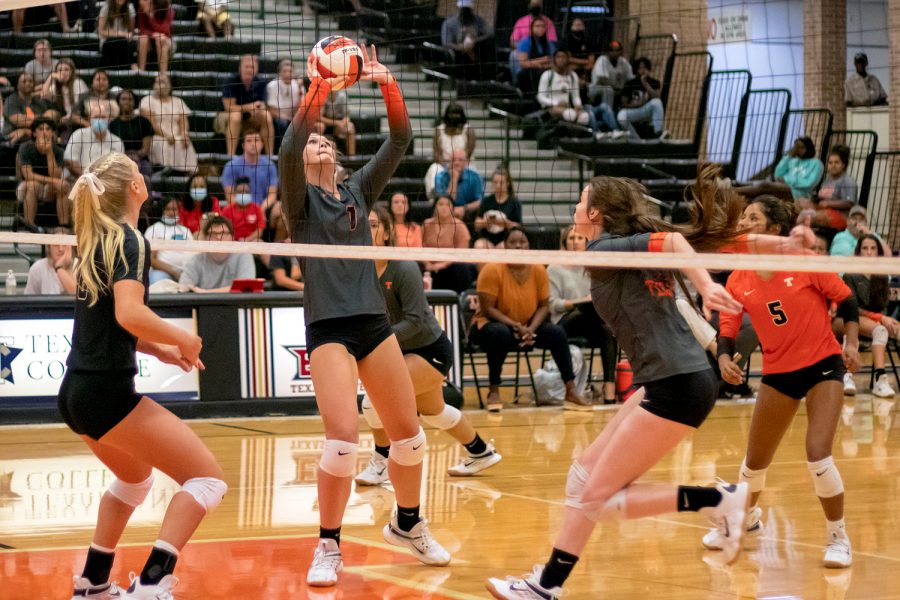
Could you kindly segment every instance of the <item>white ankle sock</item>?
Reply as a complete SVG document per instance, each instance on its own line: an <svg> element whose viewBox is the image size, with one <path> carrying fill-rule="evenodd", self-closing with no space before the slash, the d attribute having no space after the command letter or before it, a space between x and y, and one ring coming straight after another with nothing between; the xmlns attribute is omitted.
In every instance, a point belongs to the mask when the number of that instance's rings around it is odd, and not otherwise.
<svg viewBox="0 0 900 600"><path fill-rule="evenodd" d="M111 554L115 553L115 548L107 548L99 545L95 543L91 543L90 548L107 554Z"/></svg>
<svg viewBox="0 0 900 600"><path fill-rule="evenodd" d="M171 544L165 541L159 539L154 542L154 547L167 552L171 554L177 558L179 555L179 551Z"/></svg>

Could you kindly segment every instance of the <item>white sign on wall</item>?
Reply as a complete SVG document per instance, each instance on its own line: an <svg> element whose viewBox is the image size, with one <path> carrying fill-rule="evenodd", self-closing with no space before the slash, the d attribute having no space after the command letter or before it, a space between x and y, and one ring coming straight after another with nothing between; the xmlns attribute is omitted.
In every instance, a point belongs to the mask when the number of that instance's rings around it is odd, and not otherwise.
<svg viewBox="0 0 900 600"><path fill-rule="evenodd" d="M741 5L732 7L710 8L708 14L708 22L709 32L708 39L709 43L725 43L750 41L751 37L751 30L750 26L751 10L749 5Z"/></svg>

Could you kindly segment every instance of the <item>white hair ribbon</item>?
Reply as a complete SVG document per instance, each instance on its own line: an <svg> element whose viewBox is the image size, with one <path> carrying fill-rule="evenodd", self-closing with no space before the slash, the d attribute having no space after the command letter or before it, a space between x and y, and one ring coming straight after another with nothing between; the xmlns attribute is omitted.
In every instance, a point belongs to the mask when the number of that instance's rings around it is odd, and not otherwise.
<svg viewBox="0 0 900 600"><path fill-rule="evenodd" d="M77 194L81 186L87 186L91 193L93 204L96 209L100 209L99 197L105 192L105 186L96 174L92 172L88 172L80 176L69 195L69 199L74 201Z"/></svg>

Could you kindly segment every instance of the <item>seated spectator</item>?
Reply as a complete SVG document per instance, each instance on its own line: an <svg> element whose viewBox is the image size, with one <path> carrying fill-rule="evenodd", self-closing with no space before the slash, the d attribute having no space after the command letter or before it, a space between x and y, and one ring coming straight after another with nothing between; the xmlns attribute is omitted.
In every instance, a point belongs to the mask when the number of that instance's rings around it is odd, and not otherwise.
<svg viewBox="0 0 900 600"><path fill-rule="evenodd" d="M510 48L517 48L519 43L531 35L532 25L536 19L542 22L547 33L547 37L550 42L557 43L558 39L554 22L548 16L543 13L543 6L541 0L530 0L528 7L528 14L521 17L516 20L510 35Z"/></svg>
<svg viewBox="0 0 900 600"><path fill-rule="evenodd" d="M47 110L47 104L34 94L34 80L30 74L24 72L18 77L16 93L10 95L3 103L3 114L4 120L3 133L10 145L17 145L31 139L31 129L33 121Z"/></svg>
<svg viewBox="0 0 900 600"><path fill-rule="evenodd" d="M109 131L109 117L107 105L101 103L91 104L89 113L91 126L79 129L73 132L65 148L64 155L65 165L70 175L75 178L80 177L86 168L96 160L113 151L124 153L124 147L120 138Z"/></svg>
<svg viewBox="0 0 900 600"><path fill-rule="evenodd" d="M108 74L103 69L97 69L92 76L90 89L81 95L78 100L78 105L75 119L81 126L86 127L90 125L86 118L89 112L89 107L91 103L101 103L106 104L111 119L115 119L120 114L120 109L115 99L110 96L110 86Z"/></svg>
<svg viewBox="0 0 900 600"><path fill-rule="evenodd" d="M146 70L148 52L152 41L156 56L160 73L167 73L170 54L174 53L174 48L171 29L174 18L174 9L171 5L171 0L139 0L137 19L138 38L137 53L137 66L140 71Z"/></svg>
<svg viewBox="0 0 900 600"><path fill-rule="evenodd" d="M486 196L480 203L474 225L477 238L474 244L474 248L502 248L509 229L519 226L522 220L522 209L521 202L515 197L514 184L508 169L501 165L496 168L492 175L492 186L493 194Z"/></svg>
<svg viewBox="0 0 900 600"><path fill-rule="evenodd" d="M797 139L791 149L779 162L775 170L776 181L787 185L790 189L791 195L795 201L802 199L808 200L813 197L813 192L823 175L824 167L816 155L816 147L809 137L802 137Z"/></svg>
<svg viewBox="0 0 900 600"><path fill-rule="evenodd" d="M274 291L303 291L304 287L301 270L298 257L294 256L276 255L271 255L269 259L268 265L270 272ZM290 239L285 239L284 242L289 243Z"/></svg>
<svg viewBox="0 0 900 600"><path fill-rule="evenodd" d="M172 86L168 74L161 73L156 77L151 94L143 98L140 103L140 114L149 120L154 131L151 147L150 157L153 164L183 172L194 172L198 164L198 157L190 138L189 121L190 109L182 99L171 94Z"/></svg>
<svg viewBox="0 0 900 600"><path fill-rule="evenodd" d="M423 247L423 231L421 226L417 223L408 220L409 210L409 201L407 196L401 192L396 192L391 196L390 203L390 211L393 220L395 237L395 245L401 247Z"/></svg>
<svg viewBox="0 0 900 600"><path fill-rule="evenodd" d="M488 358L489 377L488 410L499 411L502 407L499 391L503 364L509 351L518 347L525 349L534 347L550 350L566 386L565 407L577 410L590 410L591 403L582 399L575 385L575 378L567 337L563 328L547 321L549 313L549 278L545 268L539 265L488 264L481 269L477 282L479 304L469 334L472 340L483 348ZM528 237L520 227L509 230L505 244L506 249L525 250L529 248Z"/></svg>
<svg viewBox="0 0 900 600"><path fill-rule="evenodd" d="M356 129L349 116L349 104L346 90L339 90L330 92L323 106L320 118L316 125L316 129L320 135L328 135L344 142L347 154L352 156L356 154Z"/></svg>
<svg viewBox="0 0 900 600"><path fill-rule="evenodd" d="M586 338L589 346L600 349L603 373L603 399L606 404L614 403L616 399L616 389L615 380L618 355L618 346L612 331L597 313L592 303L590 291L590 274L582 266L569 266L553 264L547 268L550 289L549 294L550 321L562 327L569 338L578 337ZM572 224L562 230L560 245L562 250L581 252L586 251L587 239L576 232Z"/></svg>
<svg viewBox="0 0 900 600"><path fill-rule="evenodd" d="M226 135L227 153L231 156L235 155L242 127L251 126L256 129L262 140L267 154L274 155L274 127L272 117L267 108L266 101L266 82L258 77L258 58L253 55L244 55L240 57L239 70L223 88L223 98L224 112L220 113L225 121L223 130L220 123L219 128Z"/></svg>
<svg viewBox="0 0 900 600"><path fill-rule="evenodd" d="M242 142L243 153L233 158L227 162L222 173L221 180L228 204L234 202L235 187L240 177L247 177L250 182L250 191L253 203L261 207L268 213L277 202L278 177L277 168L270 157L261 154L262 142L259 131L251 127L244 129Z"/></svg>
<svg viewBox="0 0 900 600"><path fill-rule="evenodd" d="M183 196L179 212L179 221L191 231L195 239L200 231L202 217L210 213L220 213L220 200L216 197L210 195L207 180L203 174L195 173L190 179L187 193Z"/></svg>
<svg viewBox="0 0 900 600"><path fill-rule="evenodd" d="M641 138L634 126L638 124L645 124L649 127L653 137L659 137L663 136L664 116L664 108L660 98L661 88L661 83L651 76L652 65L649 59L644 56L636 60L637 76L626 83L623 89L621 108L617 114L617 119L621 129L629 133L634 140Z"/></svg>
<svg viewBox="0 0 900 600"><path fill-rule="evenodd" d="M590 74L596 62L593 45L587 35L585 22L579 18L574 18L571 23L565 39L558 46L568 51L570 63L579 79L580 90L586 91Z"/></svg>
<svg viewBox="0 0 900 600"><path fill-rule="evenodd" d="M234 25L227 10L228 0L196 0L197 6L197 20L202 22L203 27L210 39L215 39L219 34L226 40L233 38L234 33Z"/></svg>
<svg viewBox="0 0 900 600"><path fill-rule="evenodd" d="M76 283L74 270L73 247L68 245L59 245L49 244L47 248L47 256L38 260L30 267L24 292L25 294L42 295L74 295L76 290ZM50 234L71 235L73 231L64 227L58 227L50 230Z"/></svg>
<svg viewBox="0 0 900 600"><path fill-rule="evenodd" d="M435 185L435 193L439 196L446 195L453 199L453 215L461 219L466 217L470 212L473 216L480 204L484 189L484 182L480 174L469 167L467 158L464 150L457 150L452 153L450 168L437 174Z"/></svg>
<svg viewBox="0 0 900 600"><path fill-rule="evenodd" d="M875 396L883 398L892 398L896 394L885 371L886 347L890 339L900 339L900 322L886 315L890 293L889 277L884 275L857 274L845 273L842 278L856 298L859 308L859 334L872 339L871 351L875 382L872 391ZM881 240L870 233L860 235L854 252L855 256L867 257L884 256ZM844 394L855 395L857 390L852 374L848 372L844 377ZM833 322L834 333L841 339L844 333L843 319L837 318Z"/></svg>
<svg viewBox="0 0 900 600"><path fill-rule="evenodd" d="M153 127L149 120L143 116L136 113L136 105L134 93L127 88L118 94L117 101L121 112L118 117L112 120L109 127L110 131L121 139L126 153L133 161L137 163L142 174L149 178L152 172L150 159L151 145L154 133Z"/></svg>
<svg viewBox="0 0 900 600"><path fill-rule="evenodd" d="M150 226L144 233L144 237L150 240L189 240L193 239L191 231L179 222L179 201L175 198L168 198L164 200L163 213L159 221ZM155 250L151 241L151 269L149 275L151 284L164 279L179 281L185 264L196 253L165 250Z"/></svg>
<svg viewBox="0 0 900 600"><path fill-rule="evenodd" d="M104 68L115 69L122 69L129 65L132 70L137 70L138 66L135 60L135 54L136 46L133 38L137 17L134 5L128 0L106 0L100 10L97 25L97 32L101 57L100 65Z"/></svg>
<svg viewBox="0 0 900 600"><path fill-rule="evenodd" d="M73 30L69 22L66 3L53 4L52 9L56 18L59 23L63 33L71 33ZM25 23L26 8L21 8L12 11L11 18L13 30L16 34L22 34Z"/></svg>
<svg viewBox="0 0 900 600"><path fill-rule="evenodd" d="M451 102L446 107L440 123L435 128L432 141L433 161L428 170L425 177L425 189L427 197L432 197L437 174L442 170L445 170L451 161L453 152L457 150L464 150L468 160L472 160L477 140L475 129L468 124L464 109L459 103Z"/></svg>
<svg viewBox="0 0 900 600"><path fill-rule="evenodd" d="M28 228L35 229L38 202L55 203L58 224L65 226L70 223L70 203L68 199L69 187L64 176L64 150L55 143L55 126L52 120L39 117L32 122L33 139L21 145L18 154L18 159L22 180L17 187L17 199L23 203L24 221Z"/></svg>
<svg viewBox="0 0 900 600"><path fill-rule="evenodd" d="M79 77L73 61L66 57L59 60L50 76L43 85L40 94L41 98L49 104L48 109L54 111L54 117L59 123L62 130L58 132L65 141L70 133L81 126L77 122L77 116L78 100L88 89L87 85Z"/></svg>
<svg viewBox="0 0 900 600"><path fill-rule="evenodd" d="M871 106L887 104L887 95L881 83L876 76L867 73L868 59L865 53L860 52L854 56L854 64L856 72L845 81L845 101L848 106Z"/></svg>
<svg viewBox="0 0 900 600"><path fill-rule="evenodd" d="M47 39L38 39L33 46L33 59L26 63L24 72L32 76L34 83L36 92L41 89L55 69L58 60L52 57L52 47L50 43Z"/></svg>
<svg viewBox="0 0 900 600"><path fill-rule="evenodd" d="M819 229L814 229L813 232L816 239L810 249L817 255L822 256L828 256L830 247L834 236L829 236L826 231Z"/></svg>
<svg viewBox="0 0 900 600"><path fill-rule="evenodd" d="M850 210L848 214L847 225L846 229L836 234L833 239L830 248L830 255L835 256L850 256L854 254L859 238L864 235L871 234L881 241L884 255L889 256L893 254L890 247L882 238L879 234L872 232L868 225L866 209L859 205L854 205Z"/></svg>
<svg viewBox="0 0 900 600"><path fill-rule="evenodd" d="M593 66L588 94L589 102L605 104L613 110L618 108L615 104L621 97L626 83L634 77L631 64L627 58L623 56L623 49L621 43L617 41L612 41L609 46L608 54L600 56Z"/></svg>
<svg viewBox="0 0 900 600"><path fill-rule="evenodd" d="M434 216L425 220L423 227L423 246L438 248L468 248L471 236L468 229L463 221L453 216L453 204L451 198L446 195L441 195L435 200L434 211ZM425 273L432 277L433 289L448 289L461 293L471 287L477 275L477 271L472 264L448 262L425 262Z"/></svg>
<svg viewBox="0 0 900 600"><path fill-rule="evenodd" d="M496 61L493 42L494 34L492 27L480 16L474 13L472 0L457 0L458 13L445 19L441 27L441 45L453 51L455 63L459 70L456 77L463 80L484 80L492 78Z"/></svg>
<svg viewBox="0 0 900 600"><path fill-rule="evenodd" d="M229 292L234 279L250 279L256 276L254 261L250 254L237 254L204 252L196 254L186 262L179 281L180 286L188 291L203 293ZM216 241L234 241L232 224L229 220L219 215L214 215L207 220L202 236L205 240Z"/></svg>
<svg viewBox="0 0 900 600"><path fill-rule="evenodd" d="M284 59L279 62L278 77L269 82L266 87L266 103L272 118L275 131L275 138L274 153L279 151L281 140L296 112L305 93L301 79L295 78L293 61L289 59Z"/></svg>
<svg viewBox="0 0 900 600"><path fill-rule="evenodd" d="M552 68L544 71L540 78L537 95L538 103L555 119L587 126L590 120L589 114L584 108L581 101L578 77L570 66L568 52L564 50L557 50L554 54Z"/></svg>
<svg viewBox="0 0 900 600"><path fill-rule="evenodd" d="M544 71L552 67L552 57L556 51L556 42L548 39L547 27L544 21L539 19L534 19L531 23L530 35L520 40L515 48L515 52L510 52L510 66L515 84L526 95L534 93L537 89L539 80Z"/></svg>
<svg viewBox="0 0 900 600"><path fill-rule="evenodd" d="M857 203L857 184L847 170L850 156L850 149L844 145L835 145L828 154L826 174L814 198L810 201L800 200L801 208L813 210L811 224L815 227L827 227L837 230L842 230L846 228L848 211Z"/></svg>
<svg viewBox="0 0 900 600"><path fill-rule="evenodd" d="M260 240L262 232L266 227L266 217L264 211L258 204L254 203L250 185L250 177L243 176L236 178L231 195L231 203L222 208L221 215L228 219L233 225L233 236L238 241L246 241L251 242Z"/></svg>

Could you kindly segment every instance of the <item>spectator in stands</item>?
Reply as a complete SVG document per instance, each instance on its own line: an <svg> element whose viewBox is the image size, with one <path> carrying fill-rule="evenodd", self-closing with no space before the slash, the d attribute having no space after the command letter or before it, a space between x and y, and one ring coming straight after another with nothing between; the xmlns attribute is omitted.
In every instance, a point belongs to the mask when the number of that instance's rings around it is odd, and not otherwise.
<svg viewBox="0 0 900 600"><path fill-rule="evenodd" d="M327 135L343 141L348 155L356 155L356 129L349 116L349 102L346 90L337 91L331 91L325 101L320 118L316 125L316 129L320 135Z"/></svg>
<svg viewBox="0 0 900 600"><path fill-rule="evenodd" d="M195 173L190 177L187 193L183 196L179 213L179 222L190 230L195 238L199 235L202 217L210 213L220 213L220 200L209 193L207 177L200 173Z"/></svg>
<svg viewBox="0 0 900 600"><path fill-rule="evenodd" d="M547 268L550 289L549 296L550 321L563 328L569 338L578 337L586 339L590 347L600 348L603 373L603 386L602 397L605 404L614 403L616 398L615 378L618 355L618 346L612 331L597 313L591 300L590 287L590 276L584 267L558 265L554 264ZM562 230L560 244L562 250L582 252L586 250L587 239L576 232L572 224Z"/></svg>
<svg viewBox="0 0 900 600"><path fill-rule="evenodd" d="M652 66L651 61L645 57L641 57L636 60L637 76L628 81L623 88L621 108L617 114L617 119L622 130L627 131L633 139L641 139L634 125L643 124L649 125L653 137L663 137L664 113L664 108L660 98L661 88L661 83L651 76Z"/></svg>
<svg viewBox="0 0 900 600"><path fill-rule="evenodd" d="M234 32L234 26L227 8L228 0L196 0L197 6L197 20L202 22L203 27L210 39L214 39L220 34L225 40L232 39Z"/></svg>
<svg viewBox="0 0 900 600"><path fill-rule="evenodd" d="M24 72L19 75L17 83L16 93L9 96L3 103L3 112L4 122L3 133L10 145L17 145L30 139L32 134L31 127L35 119L43 114L47 109L47 104L34 94L34 79L30 74Z"/></svg>
<svg viewBox="0 0 900 600"><path fill-rule="evenodd" d="M837 230L846 229L848 212L857 202L857 184L847 170L850 156L850 149L845 145L840 144L834 146L828 155L826 175L813 199L799 199L798 203L802 210L811 210L811 224L815 227L827 227Z"/></svg>
<svg viewBox="0 0 900 600"><path fill-rule="evenodd" d="M278 152L281 144L281 140L296 112L305 92L301 79L295 77L293 61L289 59L284 59L279 62L278 77L269 82L266 87L266 102L275 130L275 137L274 152Z"/></svg>
<svg viewBox="0 0 900 600"><path fill-rule="evenodd" d="M419 224L409 220L409 199L403 192L396 192L391 196L390 203L390 211L393 221L394 231L396 240L394 245L401 247L423 247L423 232L422 228Z"/></svg>
<svg viewBox="0 0 900 600"><path fill-rule="evenodd" d="M274 131L273 118L266 106L266 82L258 77L258 58L253 55L244 55L240 57L239 70L223 88L223 102L226 121L224 132L226 136L227 151L230 156L235 155L238 141L240 138L242 126L253 126L261 137L267 154L271 156L274 150Z"/></svg>
<svg viewBox="0 0 900 600"><path fill-rule="evenodd" d="M55 69L57 63L57 59L52 58L52 47L50 43L47 39L39 39L34 43L33 50L33 59L26 63L24 71L32 76L36 90L41 89Z"/></svg>
<svg viewBox="0 0 900 600"><path fill-rule="evenodd" d="M440 195L435 201L434 216L425 220L423 227L423 246L438 248L468 248L471 236L468 229L463 221L453 216L453 201L448 195ZM443 262L425 262L425 273L430 274L433 282L432 289L450 289L460 293L470 288L477 277L477 271L472 264L443 261Z"/></svg>
<svg viewBox="0 0 900 600"><path fill-rule="evenodd" d="M565 39L558 47L568 51L570 63L578 76L580 89L584 91L587 87L590 74L595 64L594 47L586 33L586 26L583 20L579 18L574 18L571 23Z"/></svg>
<svg viewBox="0 0 900 600"><path fill-rule="evenodd" d="M120 108L117 102L110 94L110 84L108 74L103 69L97 69L92 76L90 89L79 96L78 103L78 108L72 119L83 127L88 127L90 124L87 119L89 112L89 105L92 103L101 103L106 104L111 120L117 118L120 112Z"/></svg>
<svg viewBox="0 0 900 600"><path fill-rule="evenodd" d="M161 72L157 75L151 94L143 98L140 103L140 114L150 121L154 131L154 135L151 145L151 163L182 172L193 172L197 169L198 158L190 138L189 121L190 109L184 101L171 93L172 87L169 75Z"/></svg>
<svg viewBox="0 0 900 600"><path fill-rule="evenodd" d="M871 106L887 104L887 95L881 83L877 77L867 72L868 58L865 53L860 52L855 55L854 59L855 73L848 78L845 83L845 101L848 106Z"/></svg>
<svg viewBox="0 0 900 600"><path fill-rule="evenodd" d="M150 226L144 233L144 237L150 240L158 239L165 240L193 240L192 232L179 221L179 201L174 197L163 200L163 213L159 221ZM166 250L155 250L151 241L151 269L149 275L151 284L164 279L179 281L184 267L187 262L195 253Z"/></svg>
<svg viewBox="0 0 900 600"><path fill-rule="evenodd" d="M626 83L634 77L631 65L627 58L623 56L623 49L621 43L617 41L611 41L607 55L603 55L595 62L591 74L591 81L588 92L588 96L591 102L605 104L614 110L617 108L616 103L620 99Z"/></svg>
<svg viewBox="0 0 900 600"><path fill-rule="evenodd" d="M441 45L453 51L455 63L460 70L458 77L463 80L484 80L492 77L496 60L493 45L494 33L492 27L480 16L474 13L472 0L457 0L458 13L445 19L441 27Z"/></svg>
<svg viewBox="0 0 900 600"><path fill-rule="evenodd" d="M565 407L581 410L590 408L590 403L581 398L576 388L568 339L563 328L549 322L549 278L545 267L537 265L488 264L482 268L477 281L479 304L469 334L473 341L481 346L487 355L489 371L489 392L487 400L488 410L498 411L502 407L499 394L502 366L509 351L518 347L526 349L534 347L550 350L566 386ZM513 228L508 233L505 248L526 251L529 247L528 238L522 228Z"/></svg>
<svg viewBox="0 0 900 600"><path fill-rule="evenodd" d="M53 71L42 87L40 94L42 99L49 103L49 108L53 110L62 130L59 135L65 140L71 132L80 126L72 121L76 116L77 102L81 95L88 91L87 85L79 78L74 62L69 58L65 57L57 61Z"/></svg>
<svg viewBox="0 0 900 600"><path fill-rule="evenodd" d="M435 183L435 194L440 195L447 195L453 199L454 206L453 211L454 216L461 219L474 215L477 210L482 198L484 190L484 181L480 174L469 167L469 163L465 150L455 150L452 155L449 169L442 171L437 175Z"/></svg>
<svg viewBox="0 0 900 600"><path fill-rule="evenodd" d="M493 194L487 196L481 201L474 224L477 239L474 244L474 248L502 248L509 229L519 226L522 220L522 208L521 203L515 196L513 180L507 168L501 165L494 170L491 181Z"/></svg>
<svg viewBox="0 0 900 600"><path fill-rule="evenodd" d="M160 73L167 73L170 54L174 52L171 28L174 17L174 9L171 5L171 0L139 0L137 19L138 38L137 53L137 66L140 71L146 71L147 58L151 40L156 54Z"/></svg>
<svg viewBox="0 0 900 600"><path fill-rule="evenodd" d="M124 153L124 147L120 138L109 131L109 120L108 107L102 103L93 103L90 107L90 127L80 128L73 132L66 146L64 153L65 165L71 177L76 178L81 176L84 170L94 162L104 155L114 151Z"/></svg>
<svg viewBox="0 0 900 600"><path fill-rule="evenodd" d="M530 35L521 39L510 56L510 67L515 85L526 94L535 93L540 78L543 72L552 67L552 58L556 51L556 42L549 39L545 21L538 19L531 20Z"/></svg>
<svg viewBox="0 0 900 600"><path fill-rule="evenodd" d="M119 116L110 122L110 131L121 139L126 153L133 161L137 163L142 174L149 178L152 171L150 160L151 143L154 133L153 127L149 120L143 116L136 113L136 105L134 93L130 89L125 89L118 94L117 101L120 111Z"/></svg>
<svg viewBox="0 0 900 600"><path fill-rule="evenodd" d="M44 295L74 295L76 290L76 283L74 271L73 247L68 245L57 245L49 244L47 248L47 256L38 260L30 267L24 292L25 294ZM71 235L73 231L64 227L55 227L48 233L60 235Z"/></svg>
<svg viewBox="0 0 900 600"><path fill-rule="evenodd" d="M464 150L468 160L472 160L477 141L475 129L468 124L464 108L458 103L452 102L446 107L440 123L435 129L432 142L433 156L433 162L426 173L425 180L425 194L432 198L436 176L441 170L445 170L452 160L453 151Z"/></svg>
<svg viewBox="0 0 900 600"><path fill-rule="evenodd" d="M804 199L808 200L813 197L814 190L822 178L824 167L816 155L816 149L812 140L808 136L796 139L791 149L779 162L775 170L776 183L781 183L789 187L791 195L794 200Z"/></svg>
<svg viewBox="0 0 900 600"><path fill-rule="evenodd" d="M55 123L50 119L39 117L31 121L32 139L19 146L18 159L22 180L17 187L17 199L23 203L23 211L25 224L29 229L36 230L36 216L39 202L55 203L58 223L65 226L70 223L70 203L68 199L69 187L64 176L64 150L55 143Z"/></svg>
<svg viewBox="0 0 900 600"><path fill-rule="evenodd" d="M238 241L246 241L251 242L260 240L262 232L266 227L266 217L262 208L253 201L250 184L250 177L242 176L235 180L231 197L231 203L222 208L221 215L228 219L232 224L234 238Z"/></svg>
<svg viewBox="0 0 900 600"><path fill-rule="evenodd" d="M540 78L537 95L538 103L555 119L586 126L590 121L590 115L584 108L581 101L578 77L572 69L569 60L569 55L567 51L558 48L554 54L552 68L544 71Z"/></svg>
<svg viewBox="0 0 900 600"><path fill-rule="evenodd" d="M521 41L531 35L532 25L535 20L543 21L547 34L548 41L556 43L558 40L555 25L552 19L543 13L543 4L541 0L530 0L528 7L528 14L517 19L513 27L510 37L510 47L516 48Z"/></svg>
<svg viewBox="0 0 900 600"><path fill-rule="evenodd" d="M893 255L890 246L884 241L880 235L872 231L868 225L866 209L859 205L854 205L849 211L847 222L847 228L834 236L830 248L830 254L833 256L849 256L853 255L859 239L864 235L871 234L881 241L884 255L889 256Z"/></svg>
<svg viewBox="0 0 900 600"><path fill-rule="evenodd" d="M255 277L255 266L251 254L236 254L204 252L196 254L186 262L179 281L180 286L187 291L202 293L229 292L234 279L249 279ZM208 218L202 233L203 239L214 241L234 241L234 232L231 222L226 218L219 215L215 215Z"/></svg>
<svg viewBox="0 0 900 600"><path fill-rule="evenodd" d="M828 233L820 229L814 229L815 240L810 249L817 255L824 256L828 256L831 243L833 240L833 236L829 238Z"/></svg>
<svg viewBox="0 0 900 600"><path fill-rule="evenodd" d="M136 12L133 4L127 0L106 0L100 10L97 25L97 32L101 57L101 67L112 69L122 69L129 65L132 70L137 70L138 66L135 60L135 54L136 46L133 37L136 24Z"/></svg>
<svg viewBox="0 0 900 600"><path fill-rule="evenodd" d="M276 255L270 255L268 266L273 284L273 291L303 291L304 287L301 270L298 257L294 256ZM282 241L289 243L290 239L286 238Z"/></svg>
<svg viewBox="0 0 900 600"><path fill-rule="evenodd" d="M242 144L244 153L229 160L224 167L221 180L228 203L233 203L238 179L246 176L250 182L250 191L253 203L261 207L265 212L269 212L277 200L278 178L277 168L270 157L261 154L262 142L259 131L249 126L244 130Z"/></svg>
<svg viewBox="0 0 900 600"><path fill-rule="evenodd" d="M73 30L69 23L66 3L58 3L53 5L53 10L56 18L60 24L63 33L71 33ZM25 22L26 8L20 8L12 11L11 17L13 30L16 34L22 34Z"/></svg>

